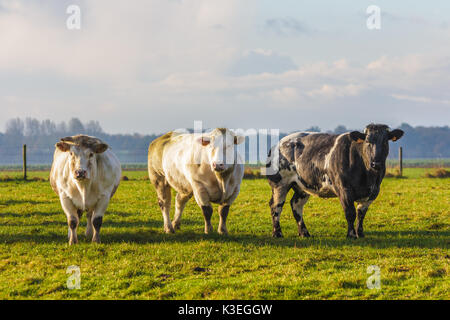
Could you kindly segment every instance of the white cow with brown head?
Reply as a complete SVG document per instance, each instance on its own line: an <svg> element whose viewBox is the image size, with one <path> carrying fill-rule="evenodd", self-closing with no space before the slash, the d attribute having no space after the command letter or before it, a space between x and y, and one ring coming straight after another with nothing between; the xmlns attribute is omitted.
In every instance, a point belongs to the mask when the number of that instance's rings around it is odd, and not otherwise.
<svg viewBox="0 0 450 320"><path fill-rule="evenodd" d="M198 134L191 134L170 132L154 140L149 146L148 167L150 180L156 189L159 205L162 211L164 220L164 228L166 233L172 233L180 227L182 212L188 200L193 196L203 212L205 223L205 234L212 231L211 218L213 210L210 203L219 203L220 222L218 232L222 234L227 234L226 221L229 209L231 205L239 194L241 181L244 173L243 162L235 147L245 141L245 137L237 135L230 130L223 128L218 128L208 133ZM177 192L175 206L175 215L172 223L169 215L171 204L171 187Z"/></svg>
<svg viewBox="0 0 450 320"><path fill-rule="evenodd" d="M121 166L119 161L107 145L98 138L82 135L64 138L57 143L50 175L50 182L53 189L59 197L63 209L66 215L69 227L69 244L77 243L77 228L83 212L87 211L87 223L86 236L94 242L100 242L99 234L104 214L112 197L119 186L121 175Z"/></svg>

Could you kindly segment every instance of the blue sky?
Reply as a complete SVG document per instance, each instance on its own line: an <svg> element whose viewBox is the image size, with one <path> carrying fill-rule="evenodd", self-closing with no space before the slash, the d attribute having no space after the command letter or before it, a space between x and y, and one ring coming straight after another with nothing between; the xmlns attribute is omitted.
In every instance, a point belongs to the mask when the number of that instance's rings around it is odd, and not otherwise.
<svg viewBox="0 0 450 320"><path fill-rule="evenodd" d="M8 119L14 117L32 117L59 121L77 117L85 121L98 119L106 131L114 133L155 133L185 127L192 127L194 120L202 120L205 127L226 126L232 128L276 128L286 131L300 130L316 125L326 130L342 124L352 128L361 128L369 122L381 122L393 126L406 122L415 125L450 125L450 1L374 1L226 0L137 0L132 2L99 0L91 1L32 1L0 0L0 107L2 111L0 132ZM71 31L66 28L66 7L71 4L80 5L82 17L81 30ZM371 4L381 8L381 30L368 30L366 9Z"/></svg>

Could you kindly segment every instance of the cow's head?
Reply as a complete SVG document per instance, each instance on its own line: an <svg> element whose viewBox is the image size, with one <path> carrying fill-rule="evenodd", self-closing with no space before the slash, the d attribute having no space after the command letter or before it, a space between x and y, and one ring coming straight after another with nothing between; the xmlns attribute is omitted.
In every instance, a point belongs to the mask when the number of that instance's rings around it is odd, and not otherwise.
<svg viewBox="0 0 450 320"><path fill-rule="evenodd" d="M225 128L216 128L212 132L203 134L203 135L195 140L204 148L207 148L208 152L207 153L211 167L211 169L217 172L224 172L234 166L236 159L236 154L235 145L241 144L245 141L245 137L236 134L230 130Z"/></svg>
<svg viewBox="0 0 450 320"><path fill-rule="evenodd" d="M69 155L69 165L70 173L72 178L79 181L90 180L97 172L97 155L103 153L108 149L108 145L96 138L82 135L78 135L78 136L62 138L61 141L56 144L56 148L63 152L67 152Z"/></svg>
<svg viewBox="0 0 450 320"><path fill-rule="evenodd" d="M370 124L365 129L364 133L356 131L350 132L350 137L355 141L362 144L363 156L367 167L373 170L378 171L385 168L385 162L389 152L389 140L396 141L402 137L404 133L402 130L398 129L390 131L388 126L377 124Z"/></svg>

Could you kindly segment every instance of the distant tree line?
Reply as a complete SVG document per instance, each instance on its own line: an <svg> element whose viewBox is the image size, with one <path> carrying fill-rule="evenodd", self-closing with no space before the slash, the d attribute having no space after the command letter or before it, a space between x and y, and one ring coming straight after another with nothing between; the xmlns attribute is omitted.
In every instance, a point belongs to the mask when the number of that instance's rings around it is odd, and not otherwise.
<svg viewBox="0 0 450 320"><path fill-rule="evenodd" d="M66 122L56 123L50 120L41 121L31 118L22 119L16 118L8 120L4 133L0 133L0 164L21 164L21 149L23 144L27 144L29 164L51 164L55 144L60 138L77 134L85 134L98 137L108 143L118 156L122 163L145 163L147 159L148 144L159 135L121 134L106 134L98 121L91 121L84 123L75 117ZM404 157L412 159L423 158L450 158L450 130L449 126L439 127L413 127L405 123L399 127L405 131L405 136L395 144L391 144L390 158L398 157L398 147L402 146L404 150ZM339 134L352 130L340 125L332 131L327 132ZM321 132L320 127L314 126L304 131ZM281 133L280 138L285 137L287 133ZM246 159L248 159L248 148L246 148Z"/></svg>
<svg viewBox="0 0 450 320"><path fill-rule="evenodd" d="M429 127L419 126L413 127L406 123L404 123L397 127L405 132L404 136L399 141L390 144L390 150L389 157L394 158L398 157L398 148L403 146L403 154L404 158L414 159L425 158L450 158L450 126L436 127ZM351 130L340 124L332 133L339 134L347 132Z"/></svg>
<svg viewBox="0 0 450 320"><path fill-rule="evenodd" d="M397 142L390 144L390 149L389 158L398 158L398 148L403 146L403 154L404 158L414 159L429 158L427 159L446 158L450 158L450 126L436 127L429 127L419 126L413 127L406 123L404 123L397 127L405 132L404 136ZM362 130L361 128L357 129L348 129L343 125L339 125L332 131L327 131L327 133L340 134L355 130ZM314 126L304 131L321 132L320 127Z"/></svg>
<svg viewBox="0 0 450 320"><path fill-rule="evenodd" d="M52 162L55 143L64 137L79 134L85 134L98 137L108 143L123 163L139 163L146 162L146 156L149 143L158 136L156 135L124 134L108 134L104 132L98 121L90 121L86 123L82 123L79 119L73 118L67 122L56 123L50 120L39 121L32 118L21 119L17 118L8 121L6 125L6 129L4 133L0 133L0 164L21 164L21 149L23 144L27 145L28 160L30 164L47 164Z"/></svg>

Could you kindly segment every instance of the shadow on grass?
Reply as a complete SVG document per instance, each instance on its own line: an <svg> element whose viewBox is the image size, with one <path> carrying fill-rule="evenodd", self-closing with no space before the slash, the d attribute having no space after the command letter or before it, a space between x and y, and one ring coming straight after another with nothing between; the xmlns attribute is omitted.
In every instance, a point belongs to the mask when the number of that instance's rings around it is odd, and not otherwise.
<svg viewBox="0 0 450 320"><path fill-rule="evenodd" d="M449 248L450 231L446 230L382 231L366 231L366 237L362 239L346 239L344 233L333 235L317 235L310 238L300 238L290 234L285 234L287 238L277 239L272 238L270 232L270 226L267 226L267 234L238 233L222 236L214 232L208 236L202 233L203 221L183 218L181 229L174 234L164 234L162 219L151 219L144 215L139 220L123 221L117 221L117 217L132 216L127 212L107 212L105 216L101 234L103 244L122 243L136 243L141 244L164 243L195 243L201 241L210 241L214 243L237 243L244 245L264 247L265 246L301 248L312 247L323 247L338 248L342 247L369 248ZM33 221L33 219L9 221L0 225L6 227L24 227L24 229L12 234L0 234L0 243L19 243L23 242L44 243L67 243L66 230L60 234L53 228L50 233L45 226L68 227L63 212L41 212L37 211L28 213L0 213L0 217L23 218L31 218L39 216L48 216L61 215L61 219L53 221ZM84 214L80 223L80 228L78 232L80 239L84 239L84 233L86 225L86 215ZM186 225L188 230L183 230ZM192 231L194 225L196 230Z"/></svg>
<svg viewBox="0 0 450 320"><path fill-rule="evenodd" d="M10 212L6 212L4 213L0 213L0 217L22 218L28 218L38 216L46 216L63 215L63 213L61 212L32 212L24 213ZM35 225L37 226L40 224L36 223Z"/></svg>
<svg viewBox="0 0 450 320"><path fill-rule="evenodd" d="M345 235L339 236L318 236L306 239L298 237L290 237L279 239L275 239L271 237L270 232L266 235L244 234L233 234L226 236L221 236L215 232L209 235L201 234L201 229L197 232L181 230L174 234L164 234L161 227L161 231L154 231L148 237L140 237L128 232L109 234L105 234L103 238L104 243L126 242L145 243L171 242L176 243L185 243L203 241L211 241L217 243L239 243L243 245L287 247L329 247L333 248L346 247L363 247L386 248L398 247L399 248L443 248L448 247L449 243L450 232L440 231L410 231L388 232L368 232L365 239L346 239Z"/></svg>
<svg viewBox="0 0 450 320"><path fill-rule="evenodd" d="M67 225L66 217L62 211L52 212L45 212L33 211L35 212L22 213L8 212L4 213L0 213L0 218L16 218L1 224L0 222L0 226L41 227L47 225ZM103 227L118 228L141 228L139 227L163 228L163 222L159 220L147 219L143 216L143 220L125 221L115 221L115 217L134 216L136 214L132 214L120 212L112 212L108 214L108 211L103 218ZM57 215L61 216L52 221L39 221L27 220L25 221L17 218L44 217L51 216L57 216ZM82 228L87 225L87 219L84 212L79 225ZM192 220L187 219L182 221L184 225L194 225L199 223Z"/></svg>
<svg viewBox="0 0 450 320"><path fill-rule="evenodd" d="M263 247L267 246L293 248L306 248L310 247L329 248L353 247L358 248L448 248L449 244L450 232L446 231L398 231L366 232L366 238L353 240L347 239L343 236L318 236L306 239L297 237L290 237L278 239L272 238L269 233L265 235L258 235L245 233L222 236L216 233L206 235L202 233L201 229L197 232L180 230L173 234L165 234L162 230L162 222L152 220L148 222L125 222L117 223L105 221L101 239L104 245L119 243L151 244L158 243L173 243L178 244L189 243L194 244L201 241L209 241L213 243L236 243L245 246L254 246ZM67 244L67 237L65 233L59 234L53 232L49 233L28 234L18 233L9 235L0 233L0 242L5 244L26 242L41 243L54 243ZM90 242L84 238L84 229L78 231L80 242ZM128 231L116 230L120 227L131 228L141 228L132 232ZM157 227L156 230L147 228L152 225Z"/></svg>
<svg viewBox="0 0 450 320"><path fill-rule="evenodd" d="M43 201L25 200L15 200L10 199L12 200L0 201L0 206L8 206L17 205L30 204L34 205L51 203L53 202L49 201Z"/></svg>

